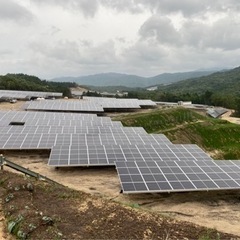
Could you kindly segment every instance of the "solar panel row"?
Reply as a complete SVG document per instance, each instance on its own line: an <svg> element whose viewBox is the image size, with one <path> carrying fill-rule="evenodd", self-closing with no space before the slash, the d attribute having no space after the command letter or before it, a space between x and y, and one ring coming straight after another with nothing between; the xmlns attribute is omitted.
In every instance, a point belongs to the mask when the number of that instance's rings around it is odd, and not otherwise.
<svg viewBox="0 0 240 240"><path fill-rule="evenodd" d="M153 161L149 162L145 161L123 162L116 162L117 169L122 187L123 193L129 193L164 192L196 191L207 190L240 189L240 161L234 161L222 160L220 161L161 161Z"/></svg>
<svg viewBox="0 0 240 240"><path fill-rule="evenodd" d="M26 104L25 107L26 110L35 110L54 111L62 111L81 112L100 112L98 113L104 112L103 107L99 105L85 101L79 101L57 100L47 100L43 101L33 101L29 103Z"/></svg>
<svg viewBox="0 0 240 240"><path fill-rule="evenodd" d="M115 134L119 133L134 134L143 134L141 138L148 138L148 136L143 128L139 127L131 127L125 128L118 122L113 122L109 125L97 125L93 126L89 124L87 124L91 126L85 126L81 125L77 126L69 126L65 125L61 126L48 126L42 125L34 126L36 125L30 126L25 125L23 126L14 125L8 126L0 126L0 133L2 134L21 133L30 133L34 134L38 133L42 133L69 134L80 134L84 133L91 134L110 133ZM160 135L155 134L155 138L162 138L161 135ZM170 142L164 135L163 136L166 140L166 141Z"/></svg>
<svg viewBox="0 0 240 240"><path fill-rule="evenodd" d="M82 149L87 146L104 145L116 145L123 144L121 145L144 144L157 144L155 145L164 144L169 144L169 140L164 137L165 136L156 138L151 135L143 141L141 134L131 133L111 133L89 134L63 134L57 133L39 132L37 133L1 133L0 138L0 149L53 149L57 146L63 147L67 146L68 147L72 145L78 146L83 145ZM68 153L71 154L71 152Z"/></svg>
<svg viewBox="0 0 240 240"><path fill-rule="evenodd" d="M88 166L109 165L113 165L117 162L128 162L141 161L145 162L162 161L211 161L212 159L201 149L196 145L173 145L164 144L164 142L153 145L148 144L142 145L137 143L136 145L128 143L125 146L124 143L118 143L114 145L109 144L105 145L104 144L100 145L95 142L94 144L80 145L73 143L69 145L64 143L53 146L50 156L48 165L53 166Z"/></svg>
<svg viewBox="0 0 240 240"><path fill-rule="evenodd" d="M27 91L23 91L5 90L0 90L0 98L5 99L13 99L11 98L20 99L29 99L34 97L35 98L40 97L44 98L51 97L62 97L62 93L54 92L41 92Z"/></svg>
<svg viewBox="0 0 240 240"><path fill-rule="evenodd" d="M82 112L104 112L104 109L138 109L142 107L140 106L154 106L156 105L153 101L149 100L127 99L104 98L100 98L88 97L89 98L84 98L84 100L74 101L59 100L53 101L54 100L44 101L36 101L28 103L25 105L25 109L28 110L34 110L57 111L68 111L75 112L73 111Z"/></svg>
<svg viewBox="0 0 240 240"><path fill-rule="evenodd" d="M46 119L55 120L95 120L100 118L95 114L91 114L69 113L48 112L36 112L16 111L0 111L0 121L4 121L5 120L9 121L14 119L16 121L26 121L33 120L33 119L38 121L41 120L48 120ZM105 119L110 120L110 118L108 117L101 117L100 119L105 122Z"/></svg>
<svg viewBox="0 0 240 240"><path fill-rule="evenodd" d="M107 108L107 107L118 106L120 105L125 106L128 104L130 104L133 106L156 106L156 103L151 100L146 100L132 99L126 98L128 99L111 98L103 97L88 97L84 96L83 99L91 102L95 102L99 103L100 102L103 106Z"/></svg>
<svg viewBox="0 0 240 240"><path fill-rule="evenodd" d="M13 123L22 123L22 125L33 126L89 126L105 126L103 125L110 126L122 126L121 122L117 121L111 121L111 117L97 117L96 115L92 114L93 115L87 114L89 115L84 116L84 114L73 114L68 116L68 114L62 115L64 114L53 114L55 113L41 114L40 112L36 113L30 112L25 112L23 115L22 112L12 111L8 111L10 112L0 112L0 126L8 126L12 124Z"/></svg>

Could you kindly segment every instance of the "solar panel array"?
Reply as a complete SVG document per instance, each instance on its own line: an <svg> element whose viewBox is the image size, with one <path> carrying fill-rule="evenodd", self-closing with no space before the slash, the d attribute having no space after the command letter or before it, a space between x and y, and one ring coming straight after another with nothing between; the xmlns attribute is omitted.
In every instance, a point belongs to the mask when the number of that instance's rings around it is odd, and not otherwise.
<svg viewBox="0 0 240 240"><path fill-rule="evenodd" d="M104 112L103 107L99 105L87 101L77 100L79 101L63 100L45 100L43 101L33 101L31 102L26 104L25 107L26 110L32 110L51 111L62 111L81 112L100 112L98 113Z"/></svg>
<svg viewBox="0 0 240 240"><path fill-rule="evenodd" d="M156 106L156 103L151 100L147 100L131 99L127 98L129 99L120 98L122 99L117 98L99 97L88 97L84 96L83 99L91 102L100 103L103 107L104 108L114 108L119 107L124 108L128 106L128 105L132 108L143 106Z"/></svg>
<svg viewBox="0 0 240 240"><path fill-rule="evenodd" d="M217 190L240 189L240 161L220 160L218 161L152 161L150 162L146 161L122 162L116 162L116 165L123 191L126 193L164 192L198 191L205 190Z"/></svg>
<svg viewBox="0 0 240 240"><path fill-rule="evenodd" d="M74 100L76 101L68 100L53 100L37 101L33 101L26 104L25 107L26 110L30 110L53 111L59 111L82 112L93 112L100 113L105 111L103 110L107 110L132 109L140 109L142 105L146 107L157 106L153 101L149 100L127 99L106 98L90 97L85 97L84 100Z"/></svg>
<svg viewBox="0 0 240 240"><path fill-rule="evenodd" d="M72 166L102 166L115 165L118 173L123 193L169 192L211 190L228 189L240 189L240 161L215 161L196 145L192 144L172 144L166 136L162 134L147 134L143 128L127 127L123 127L120 122L114 122L108 117L99 117L95 114L64 113L50 112L40 112L0 111L0 149L51 149L48 165L57 167Z"/></svg>
<svg viewBox="0 0 240 240"><path fill-rule="evenodd" d="M67 144L58 144L53 147L50 156L49 161L49 165L54 166L98 166L115 165L116 162L129 162L140 161L146 162L161 161L165 162L172 161L207 161L211 159L205 152L195 145L178 145L168 144L156 142L156 145L142 144L143 145L137 144L115 144L117 145L110 144L106 144L102 145L94 143L95 144L76 145L73 143L69 145Z"/></svg>
<svg viewBox="0 0 240 240"><path fill-rule="evenodd" d="M62 93L54 92L41 92L27 91L23 91L5 90L0 90L0 98L5 99L30 99L34 97L34 98L43 97L41 98L54 97L62 97Z"/></svg>
<svg viewBox="0 0 240 240"><path fill-rule="evenodd" d="M121 122L117 121L113 121L108 117L99 117L94 114L81 114L45 112L46 113L36 112L4 111L0 111L0 149L49 149L56 145L69 145L73 144L77 145L106 144L110 145L115 144L148 144L159 144L163 143L172 144L163 134L148 135L142 127L130 127L126 128L122 126Z"/></svg>

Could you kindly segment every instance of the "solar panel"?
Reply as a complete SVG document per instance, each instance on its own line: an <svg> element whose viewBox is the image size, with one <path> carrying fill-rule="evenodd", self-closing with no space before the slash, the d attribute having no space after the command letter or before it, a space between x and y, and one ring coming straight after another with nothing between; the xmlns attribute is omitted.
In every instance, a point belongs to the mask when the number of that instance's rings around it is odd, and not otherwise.
<svg viewBox="0 0 240 240"><path fill-rule="evenodd" d="M106 120L106 119L110 121L110 117L103 117L99 118L96 114L91 114L83 113L85 114L77 113L70 113L50 112L36 112L16 111L0 111L0 120L2 121L6 120L9 121L10 119L14 119L17 121L24 121L37 120L39 121L48 119L49 120L93 120L97 119Z"/></svg>
<svg viewBox="0 0 240 240"><path fill-rule="evenodd" d="M1 121L0 123L0 127L7 126L13 124L22 123L21 128L20 126L15 127L16 130L18 127L19 131L23 126L71 126L78 127L93 126L91 127L98 126L106 126L121 127L122 123L119 121L111 121L111 118L107 117L96 117L95 115L91 115L83 116L83 114L79 114L71 115L66 113L64 114L54 114L52 113L44 114L33 112L35 113L27 112L15 112L17 111L9 112L0 112L0 117ZM13 133L14 127L12 130Z"/></svg>
<svg viewBox="0 0 240 240"><path fill-rule="evenodd" d="M24 134L10 134L7 141L5 143L2 148L5 149L20 149L23 142L26 137L26 135Z"/></svg>
<svg viewBox="0 0 240 240"><path fill-rule="evenodd" d="M62 93L56 92L40 92L28 91L24 91L6 90L0 90L0 98L11 99L9 98L24 99L29 99L33 97L41 97L45 98L50 97L62 97Z"/></svg>
<svg viewBox="0 0 240 240"><path fill-rule="evenodd" d="M104 110L115 109L138 109L142 107L140 106L154 106L157 104L150 100L127 99L105 98L88 97L84 97L84 100L72 101L61 100L37 101L32 102L28 103L25 105L25 109L30 110L34 110L57 111L70 111L75 112L73 111L82 112L103 112Z"/></svg>
<svg viewBox="0 0 240 240"><path fill-rule="evenodd" d="M1 133L0 138L0 147L2 150L4 146L9 139L11 135L10 134L6 134L2 133L4 134Z"/></svg>
<svg viewBox="0 0 240 240"><path fill-rule="evenodd" d="M78 166L86 165L84 158L83 163L81 157L76 154L82 151L86 152L88 156L88 165L95 166L99 165L99 162L94 159L96 158L91 159L90 149L93 147L95 148L95 155L101 155L104 160L102 160L100 165L114 165L114 162L123 161L131 162L138 161L152 162L155 161L164 161L168 162L175 161L181 162L182 161L209 161L213 160L206 154L202 150L200 158L192 156L190 150L186 150L183 145L178 145L173 148L178 149L181 154L182 150L186 155L182 156L182 155L173 154L171 150L171 145L137 145L131 144L121 145L112 143L107 145L101 144L103 143L101 139L100 135L93 140L88 143L87 139L83 137L79 142L72 140L72 137L62 135L61 138L56 140L56 145L52 147L52 149L49 160L48 164L52 166L58 166L54 165L57 159L61 159L61 165L68 166L76 166L76 162L72 163L71 160L67 161L63 164L64 160L58 155L62 152L58 150L60 149L68 147L69 160L74 154L74 159L78 159ZM71 149L79 147L79 152L71 151L73 150ZM115 158L116 154L119 158ZM104 149L105 153L102 153Z"/></svg>
<svg viewBox="0 0 240 240"><path fill-rule="evenodd" d="M87 101L76 101L56 100L47 100L43 101L34 101L26 104L25 107L26 110L34 110L53 111L62 111L81 112L103 112L103 108L100 105L88 103Z"/></svg>
<svg viewBox="0 0 240 240"><path fill-rule="evenodd" d="M1 134L0 139L0 149L4 149L7 150L12 149L16 150L25 149L51 149L51 148L55 143L57 135L55 134L45 134L37 133L31 134L33 133L22 134L18 134L15 133L11 134Z"/></svg>
<svg viewBox="0 0 240 240"><path fill-rule="evenodd" d="M0 149L51 149L48 165L61 167L66 166L99 166L116 165L122 187L123 192L128 193L157 192L196 191L207 190L230 189L240 189L240 161L215 161L196 145L192 144L173 144L162 134L147 134L143 128L127 128L122 126L121 122L112 122L111 119L106 117L100 118L93 114L87 114L86 116L82 114L25 112L7 111L0 111Z"/></svg>
<svg viewBox="0 0 240 240"><path fill-rule="evenodd" d="M240 161L228 161L182 161L181 162L171 161L167 162L163 161L152 161L148 162L143 161L125 162L116 162L116 166L122 189L124 193L137 193L160 192L172 192L193 191L197 191L233 189L240 189Z"/></svg>
<svg viewBox="0 0 240 240"><path fill-rule="evenodd" d="M155 145L159 144L163 144L164 141L159 143L160 142L156 142L152 137L151 141L149 140L145 142L142 138L143 134L130 133L126 133L122 132L114 133L108 132L110 133L97 133L91 134L82 133L74 134L76 133L64 134L56 134L56 140L55 145L63 145L62 139L64 139L64 145L89 145L87 146L94 145L114 145L112 144L119 145L136 145L136 144L140 145L155 144Z"/></svg>
<svg viewBox="0 0 240 240"><path fill-rule="evenodd" d="M104 109L111 108L130 108L128 107L134 108L138 108L141 106L156 106L156 103L150 100L129 99L118 99L114 98L98 97L83 97L83 99L88 101L97 103L101 103Z"/></svg>
<svg viewBox="0 0 240 240"><path fill-rule="evenodd" d="M61 126L46 126L42 125L38 126L27 126L29 125L19 126L8 125L6 126L0 126L0 133L2 134L9 133L7 134L16 133L26 133L24 134L31 133L50 133L48 134L54 133L59 134L68 133L79 134L86 133L90 134L111 133L117 136L118 134L123 133L128 134L126 135L133 134L141 134L142 136L147 134L143 128L126 127L118 126L120 124L116 123L112 125L112 126L108 124L99 126L65 126L67 125Z"/></svg>
<svg viewBox="0 0 240 240"><path fill-rule="evenodd" d="M157 104L151 100L138 100L138 104L141 106L156 106Z"/></svg>
<svg viewBox="0 0 240 240"><path fill-rule="evenodd" d="M207 114L214 118L218 118L219 117L225 113L228 112L228 109L220 108L207 108Z"/></svg>

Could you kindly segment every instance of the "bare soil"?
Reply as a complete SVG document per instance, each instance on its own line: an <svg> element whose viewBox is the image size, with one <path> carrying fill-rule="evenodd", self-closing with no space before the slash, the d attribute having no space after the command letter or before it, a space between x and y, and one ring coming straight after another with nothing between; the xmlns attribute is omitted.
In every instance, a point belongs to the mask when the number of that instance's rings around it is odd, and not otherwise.
<svg viewBox="0 0 240 240"><path fill-rule="evenodd" d="M6 209L12 208L9 203L4 202L6 195L11 193L18 196L11 205L25 207L26 205L32 209L31 205L43 214L34 218L38 227L31 235L31 239L43 238L46 231L50 232L50 237L70 239L102 238L147 239L151 238L168 239L199 239L202 235L206 236L206 228L213 228L217 231L209 230L208 234L216 234L216 231L222 232L220 239L240 238L240 191L219 191L161 194L139 194L125 195L120 193L121 188L115 168L106 167L100 168L65 168L55 169L47 165L49 155L45 153L13 152L4 152L5 157L10 160L50 178L71 189L63 188L48 190L50 185L39 182L34 182L34 188L38 188L32 193L23 189L15 191L15 186L24 185L18 177L13 176L6 171L0 172L0 205L0 239L11 239L10 235L6 233L6 217L9 221ZM5 103L0 105L0 109L20 109L23 103L19 102L15 104ZM41 220L44 214L51 217L55 221L47 223ZM1 181L5 176L8 180L1 186ZM217 235L212 235L210 239L217 239ZM9 181L14 188L8 189ZM72 194L72 189L77 190L77 193ZM15 217L14 212L9 215ZM9 168L5 167L9 171L14 171ZM27 214L24 210L21 214Z"/></svg>
<svg viewBox="0 0 240 240"><path fill-rule="evenodd" d="M165 194L137 194L125 195L120 193L121 188L115 168L105 167L101 168L97 167L63 168L57 169L47 166L48 156L44 154L25 153L15 152L9 152L4 154L6 158L43 175L73 189L87 193L94 197L99 197L102 199L111 201L108 203L117 202L129 206L134 206L149 213L153 213L172 218L178 220L182 220L206 227L215 229L218 231L235 235L240 237L240 191L224 191L202 192L177 193ZM7 171L12 171L9 167Z"/></svg>
<svg viewBox="0 0 240 240"><path fill-rule="evenodd" d="M239 124L240 124L240 118L233 117L231 116L233 113L233 111L231 110L227 112L221 116L221 119L226 120L232 123Z"/></svg>
<svg viewBox="0 0 240 240"><path fill-rule="evenodd" d="M178 221L172 218L148 211L143 211L137 204L133 205L125 205L86 193L79 191L75 191L61 185L39 181L25 176L12 173L4 170L0 172L1 180L0 185L3 213L9 228L15 236L21 239L201 239L237 239L237 235L223 233L216 230L206 228L183 221ZM8 238L5 227L2 237Z"/></svg>

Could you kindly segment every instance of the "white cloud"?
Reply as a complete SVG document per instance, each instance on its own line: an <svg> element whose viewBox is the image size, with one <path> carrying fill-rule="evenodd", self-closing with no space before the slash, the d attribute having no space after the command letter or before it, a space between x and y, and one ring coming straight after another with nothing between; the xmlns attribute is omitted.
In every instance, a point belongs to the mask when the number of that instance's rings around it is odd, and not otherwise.
<svg viewBox="0 0 240 240"><path fill-rule="evenodd" d="M54 7L59 7L64 9L68 9L70 11L81 11L85 17L93 17L97 11L98 9L98 1L96 0L90 0L92 1L86 0L29 0L33 3L36 3L40 5L51 5Z"/></svg>
<svg viewBox="0 0 240 240"><path fill-rule="evenodd" d="M83 75L104 72L122 72L150 76L164 72L186 71L205 68L220 67L234 67L238 65L240 49L239 45L240 33L236 30L240 29L240 2L236 0L220 0L216 1L202 0L148 0L67 0L0 0L0 24L1 32L0 45L1 63L0 75L9 72L22 72L37 75L44 78L48 78L66 75Z"/></svg>
<svg viewBox="0 0 240 240"><path fill-rule="evenodd" d="M16 22L20 21L20 23L25 23L33 20L33 17L32 12L20 5L16 2L11 0L6 1L4 0L0 0L0 20L10 21L9 20Z"/></svg>
<svg viewBox="0 0 240 240"><path fill-rule="evenodd" d="M171 21L168 17L163 17L156 15L154 15L148 19L141 27L139 33L143 38L152 38L163 44L165 44L178 45L181 40L180 35L174 27Z"/></svg>

